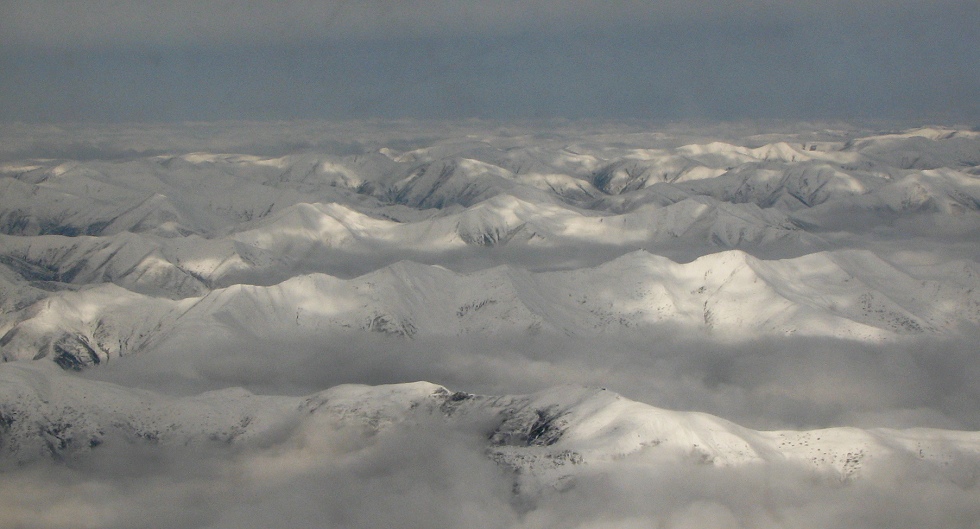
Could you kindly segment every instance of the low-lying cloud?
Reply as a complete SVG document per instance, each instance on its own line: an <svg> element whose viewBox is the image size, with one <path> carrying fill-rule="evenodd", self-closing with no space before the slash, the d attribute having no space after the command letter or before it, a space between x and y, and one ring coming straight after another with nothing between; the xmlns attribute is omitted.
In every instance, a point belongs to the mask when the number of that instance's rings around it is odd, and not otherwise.
<svg viewBox="0 0 980 529"><path fill-rule="evenodd" d="M343 383L385 384L425 380L457 390L486 394L523 394L563 384L605 387L631 398L668 409L705 411L757 429L813 428L830 426L980 428L980 412L975 407L980 391L973 382L980 377L980 362L974 353L979 334L974 328L946 337L910 337L879 344L828 338L763 338L731 343L722 336L698 336L689 330L665 326L635 339L612 336L590 338L547 335L446 338L418 337L414 339L343 333L312 339L287 336L211 337L174 338L157 350L123 358L84 375L128 384L137 383L165 392L192 393L222 387L242 386L258 393L304 395Z"/></svg>
<svg viewBox="0 0 980 529"><path fill-rule="evenodd" d="M790 464L722 468L691 463L668 463L650 466L627 459L576 469L575 477L558 488L547 487L531 494L514 489L514 475L493 463L484 453L485 439L478 431L436 420L402 423L370 435L357 427L337 425L297 430L277 445L218 451L185 447L167 448L118 445L65 465L43 464L8 471L0 483L0 509L3 527L153 528L160 527L254 528L361 527L451 528L468 526L492 528L606 527L727 528L869 528L970 527L980 514L974 468L953 479L915 461L888 461L868 468L858 479L844 481Z"/></svg>

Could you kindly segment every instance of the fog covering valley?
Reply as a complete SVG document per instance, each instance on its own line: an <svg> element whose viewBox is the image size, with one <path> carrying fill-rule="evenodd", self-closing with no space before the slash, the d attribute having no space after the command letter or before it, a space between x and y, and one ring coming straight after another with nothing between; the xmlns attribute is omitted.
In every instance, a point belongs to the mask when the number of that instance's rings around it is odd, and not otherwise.
<svg viewBox="0 0 980 529"><path fill-rule="evenodd" d="M980 527L980 132L964 127L787 123L499 122L475 121L237 122L170 125L0 125L0 527Z"/></svg>

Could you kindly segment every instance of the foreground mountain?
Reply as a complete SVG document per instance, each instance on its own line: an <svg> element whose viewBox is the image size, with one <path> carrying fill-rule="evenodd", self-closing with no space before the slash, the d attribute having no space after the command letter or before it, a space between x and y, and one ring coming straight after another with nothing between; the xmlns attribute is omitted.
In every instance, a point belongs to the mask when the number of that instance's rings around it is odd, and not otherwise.
<svg viewBox="0 0 980 529"><path fill-rule="evenodd" d="M927 429L910 430L837 428L808 431L755 431L704 413L668 411L633 401L604 389L564 386L525 396L485 396L456 392L425 382L380 386L343 385L306 397L260 396L237 387L188 397L176 397L76 378L41 365L11 363L0 370L0 451L5 468L51 458L71 466L98 452L110 453L133 445L200 448L227 445L236 450L275 451L292 436L329 439L331 429L351 430L365 442L389 429L461 430L482 439L484 455L511 473L520 493L537 494L544 489L570 486L578 473L598 469L614 473L617 466L678 464L741 468L789 463L817 476L842 482L859 479L868 468L891 465L893 461L912 461L926 472L936 472L965 487L975 487L980 463L980 433ZM340 448L323 441L323 455Z"/></svg>

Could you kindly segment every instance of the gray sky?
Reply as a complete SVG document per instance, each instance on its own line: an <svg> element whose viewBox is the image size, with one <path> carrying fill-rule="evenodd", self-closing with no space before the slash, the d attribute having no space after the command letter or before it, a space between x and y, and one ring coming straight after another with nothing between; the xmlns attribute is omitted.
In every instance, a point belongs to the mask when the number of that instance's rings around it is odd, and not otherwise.
<svg viewBox="0 0 980 529"><path fill-rule="evenodd" d="M0 1L0 121L154 121L323 118L505 118L526 117L688 119L768 119L867 118L972 123L980 120L980 14L975 0L893 0L593 1L575 0L259 1Z"/></svg>

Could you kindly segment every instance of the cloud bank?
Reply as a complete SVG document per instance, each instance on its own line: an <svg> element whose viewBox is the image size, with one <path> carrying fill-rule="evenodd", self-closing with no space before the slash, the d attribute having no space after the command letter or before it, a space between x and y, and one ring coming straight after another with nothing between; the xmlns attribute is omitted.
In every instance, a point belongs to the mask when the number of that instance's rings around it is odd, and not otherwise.
<svg viewBox="0 0 980 529"><path fill-rule="evenodd" d="M296 528L315 526L363 528L387 526L441 528L472 526L493 528L604 527L666 527L783 528L970 527L980 514L976 493L976 476L967 469L954 481L914 462L893 461L870 470L866 478L848 483L826 478L788 463L736 469L687 464L635 465L628 459L577 472L575 480L533 496L514 496L511 474L493 464L480 449L484 439L439 422L428 424L396 425L369 436L355 427L339 426L332 430L297 430L272 447L216 452L194 448L134 447L92 456L71 466L36 465L6 472L0 486L0 506L10 527L148 528L165 527L248 528L270 527Z"/></svg>

